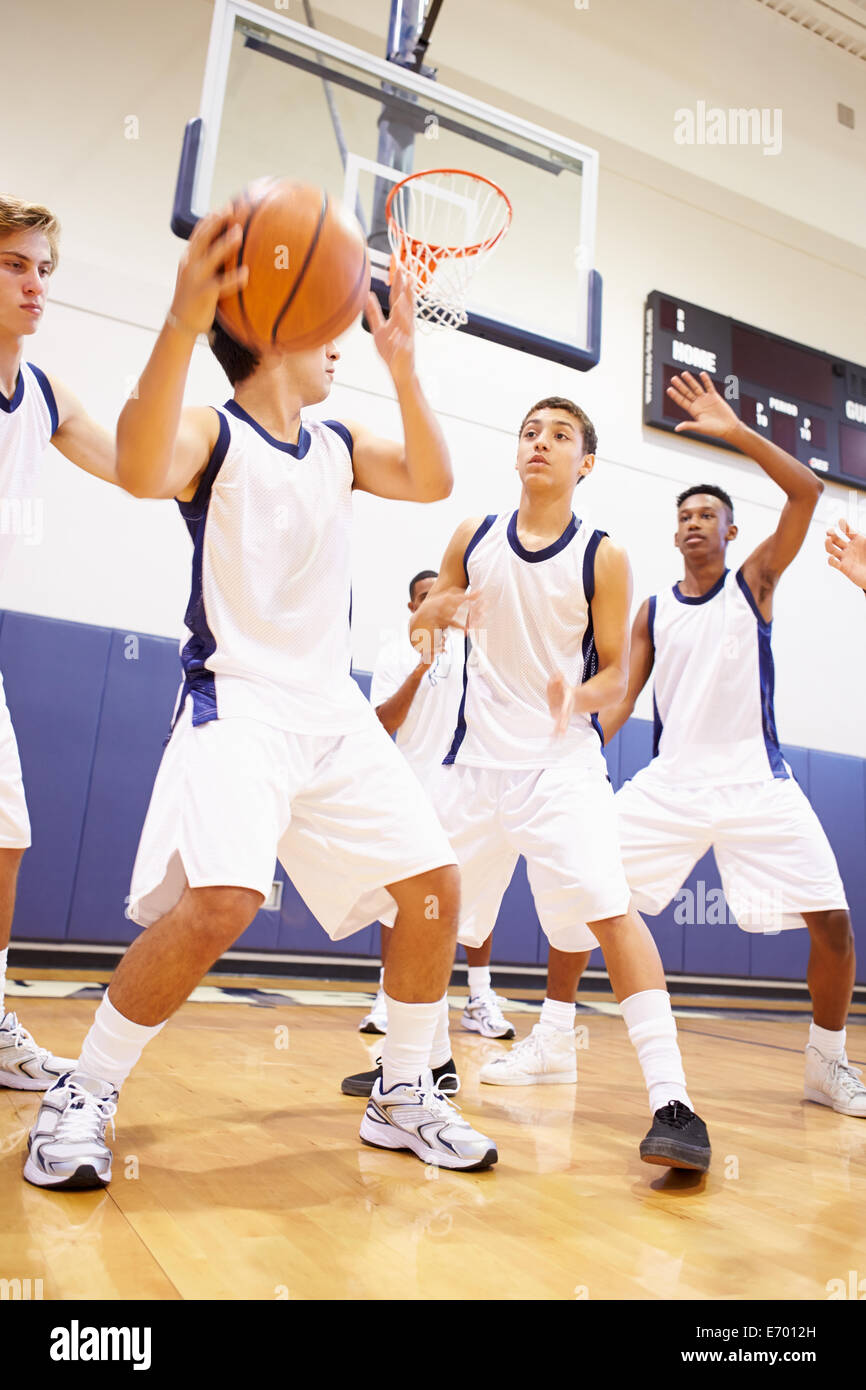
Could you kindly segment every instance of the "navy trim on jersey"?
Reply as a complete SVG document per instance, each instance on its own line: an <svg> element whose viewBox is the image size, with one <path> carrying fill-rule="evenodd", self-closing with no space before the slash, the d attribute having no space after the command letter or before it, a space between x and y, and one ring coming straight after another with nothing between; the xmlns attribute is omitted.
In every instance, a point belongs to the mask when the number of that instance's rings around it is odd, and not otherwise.
<svg viewBox="0 0 866 1390"><path fill-rule="evenodd" d="M180 717L188 694L193 696L193 725L197 726L218 718L214 675L205 665L216 649L216 640L208 624L203 595L203 548L208 509L214 483L227 453L230 441L230 428L225 416L218 412L220 424L218 438L193 499L188 502L177 502L194 544L190 597L185 616L185 623L191 634L181 653L181 661L184 673L184 686L175 721Z"/></svg>
<svg viewBox="0 0 866 1390"><path fill-rule="evenodd" d="M48 408L51 422L51 438L59 427L59 414L54 393L50 383L43 371L32 363L28 363L29 368L34 374L40 386Z"/></svg>
<svg viewBox="0 0 866 1390"><path fill-rule="evenodd" d="M658 755L659 745L663 727L656 701L654 685L653 688L653 758ZM649 637L655 656L655 649L654 628L656 615L657 595L651 595L648 600L648 612L647 616Z"/></svg>
<svg viewBox="0 0 866 1390"><path fill-rule="evenodd" d="M470 641L468 631L464 639L463 691L458 713L457 723L451 745L448 752L443 760L443 765L452 765L466 734L465 709L468 679L468 659L470 648Z"/></svg>
<svg viewBox="0 0 866 1390"><path fill-rule="evenodd" d="M708 602L720 592L730 571L726 568L718 580L705 594L698 596L685 596L680 593L678 587L679 581L672 588L673 595L681 604L696 605Z"/></svg>
<svg viewBox="0 0 866 1390"><path fill-rule="evenodd" d="M17 380L12 396L8 399L0 390L0 407L5 413L10 414L19 406L23 398L24 392L24 375L20 368Z"/></svg>
<svg viewBox="0 0 866 1390"><path fill-rule="evenodd" d="M464 571L468 582L468 574L467 563L470 556L473 551L490 529L495 521L497 514L488 514L476 530L469 542L464 552Z"/></svg>
<svg viewBox="0 0 866 1390"><path fill-rule="evenodd" d="M663 730L663 723L661 719L656 700L655 691L653 689L653 750L652 757L654 758L658 755L661 737Z"/></svg>
<svg viewBox="0 0 866 1390"><path fill-rule="evenodd" d="M526 550L521 543L517 534L517 514L516 510L508 522L507 533L508 542L514 552L520 558L531 563L538 563L554 556L566 547L577 533L578 522L573 513L567 526L561 536L549 546L537 551Z"/></svg>
<svg viewBox="0 0 866 1390"><path fill-rule="evenodd" d="M769 762L774 778L781 780L789 777L780 748L775 724L774 701L774 663L771 644L772 622L764 619L740 568L736 574L737 583L757 622L762 731Z"/></svg>
<svg viewBox="0 0 866 1390"><path fill-rule="evenodd" d="M238 419L249 425L269 444L279 450L300 459L305 457L309 450L311 442L310 432L301 423L297 445L277 440L272 436L251 416L233 400L225 402L225 408Z"/></svg>
<svg viewBox="0 0 866 1390"><path fill-rule="evenodd" d="M591 604L595 591L595 558L600 542L608 533L602 530L595 530L590 537L584 554L583 569L583 586L588 605L587 626L583 637L582 650L584 664L581 683L585 683L597 674L599 666L598 655L594 640L594 628ZM590 714L590 720L599 737L603 748L604 744L603 730L597 712Z"/></svg>
<svg viewBox="0 0 866 1390"><path fill-rule="evenodd" d="M758 623L759 627L765 628L769 633L772 629L772 621L767 621L763 616L743 574L742 566L736 573L736 580L743 594Z"/></svg>
<svg viewBox="0 0 866 1390"><path fill-rule="evenodd" d="M583 584L587 603L591 604L595 591L595 560L600 541L608 535L606 531L595 529L590 537L585 551L583 565Z"/></svg>
<svg viewBox="0 0 866 1390"><path fill-rule="evenodd" d="M341 422L329 419L321 422L338 435L342 440L346 446L349 454L350 460L353 460L353 438L348 428Z"/></svg>
<svg viewBox="0 0 866 1390"><path fill-rule="evenodd" d="M468 657L470 649L470 641L468 631L465 636L464 649L463 690L454 734L450 748L443 761L444 766L452 764L466 735L465 708L468 678ZM498 514L488 514L476 530L466 547L463 558L464 570L468 584L468 561L472 552L491 528Z"/></svg>

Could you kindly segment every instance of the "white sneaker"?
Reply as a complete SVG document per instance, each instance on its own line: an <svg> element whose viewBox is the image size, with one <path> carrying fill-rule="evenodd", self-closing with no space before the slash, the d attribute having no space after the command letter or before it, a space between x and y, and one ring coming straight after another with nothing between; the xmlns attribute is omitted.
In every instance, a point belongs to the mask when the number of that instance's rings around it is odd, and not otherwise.
<svg viewBox="0 0 866 1390"><path fill-rule="evenodd" d="M118 1092L107 1082L79 1074L63 1076L46 1094L28 1141L29 1154L24 1167L24 1177L28 1182L41 1187L78 1189L103 1187L110 1181L112 1155L104 1141L105 1125L110 1119L114 1136L113 1117L117 1109Z"/></svg>
<svg viewBox="0 0 866 1390"><path fill-rule="evenodd" d="M574 1031L563 1031L536 1024L527 1037L513 1046L508 1053L485 1064L479 1074L481 1083L511 1086L556 1083L577 1083L577 1069Z"/></svg>
<svg viewBox="0 0 866 1390"><path fill-rule="evenodd" d="M512 1039L515 1035L515 1029L503 1015L498 996L491 989L477 996L469 998L461 1018L461 1026L466 1030L476 1032L487 1038Z"/></svg>
<svg viewBox="0 0 866 1390"><path fill-rule="evenodd" d="M372 1008L359 1025L359 1031L363 1033L384 1035L387 1031L387 1016L384 989L379 987Z"/></svg>
<svg viewBox="0 0 866 1390"><path fill-rule="evenodd" d="M804 1093L805 1099L830 1107L838 1113L866 1118L866 1087L860 1080L861 1069L850 1066L846 1055L839 1059L827 1059L815 1046L807 1045Z"/></svg>
<svg viewBox="0 0 866 1390"><path fill-rule="evenodd" d="M384 1091L381 1078L376 1081L361 1124L360 1135L362 1141L374 1147L397 1150L408 1149L424 1162L449 1169L472 1170L485 1169L496 1163L499 1154L493 1141L473 1129L462 1117L458 1108L435 1088L429 1069L415 1084L398 1084Z"/></svg>
<svg viewBox="0 0 866 1390"><path fill-rule="evenodd" d="M78 1061L56 1057L37 1044L29 1033L19 1022L15 1014L9 1011L0 1021L0 1087L32 1091L43 1091L53 1086L62 1075L74 1071Z"/></svg>

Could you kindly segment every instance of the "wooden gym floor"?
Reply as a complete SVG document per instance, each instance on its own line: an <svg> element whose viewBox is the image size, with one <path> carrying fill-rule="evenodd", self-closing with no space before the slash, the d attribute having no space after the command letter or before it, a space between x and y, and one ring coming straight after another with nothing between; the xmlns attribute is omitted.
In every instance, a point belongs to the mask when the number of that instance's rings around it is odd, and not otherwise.
<svg viewBox="0 0 866 1390"><path fill-rule="evenodd" d="M282 981L291 998L259 995L261 1002L189 1002L150 1046L121 1096L112 1187L93 1193L49 1193L23 1183L21 1172L26 1135L40 1103L37 1095L0 1090L0 1278L41 1279L44 1299L386 1300L827 1299L829 1282L866 1269L866 1123L802 1101L804 1007L708 998L678 1000L680 1038L693 1099L709 1126L715 1156L708 1175L677 1174L640 1163L637 1147L650 1123L639 1068L610 996L581 994L579 1086L481 1087L478 1066L505 1046L461 1031L454 1011L452 1029L466 1115L499 1143L500 1163L489 1172L460 1175L428 1168L409 1155L376 1151L357 1140L363 1102L340 1095L341 1077L372 1064L377 1042L356 1032L368 996L355 1006L352 986ZM40 996L81 988L70 972L42 985L31 970L29 997L7 999L39 1041L74 1057L94 1011L93 998ZM849 1029L849 1057L866 1060L866 1016L860 1008ZM535 1019L528 1003L511 1015L522 1037ZM212 984L274 989L276 982L220 979ZM90 971L77 982L106 980Z"/></svg>

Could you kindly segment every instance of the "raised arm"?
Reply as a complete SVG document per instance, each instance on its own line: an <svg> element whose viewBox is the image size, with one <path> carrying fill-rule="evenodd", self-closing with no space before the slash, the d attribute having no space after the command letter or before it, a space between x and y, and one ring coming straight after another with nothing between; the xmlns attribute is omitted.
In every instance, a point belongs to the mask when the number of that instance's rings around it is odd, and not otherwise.
<svg viewBox="0 0 866 1390"><path fill-rule="evenodd" d="M414 311L411 289L403 271L398 266L392 283L390 316L386 322L374 294L369 296L366 311L376 348L391 374L401 414L405 442L398 443L377 436L356 422L344 421L353 438L354 485L358 489L386 498L427 503L448 498L454 483L448 448L433 411L425 397L415 372Z"/></svg>
<svg viewBox="0 0 866 1390"><path fill-rule="evenodd" d="M637 699L647 682L653 669L655 652L649 625L650 599L641 604L632 627L627 690L623 699L601 710L598 717L602 727L605 744L609 743L631 716Z"/></svg>
<svg viewBox="0 0 866 1390"><path fill-rule="evenodd" d="M554 672L548 684L548 704L555 721L555 732L559 735L566 733L572 713L592 714L623 699L627 688L629 669L629 617L632 595L631 570L625 551L603 536L595 555L595 582L592 600L593 633L598 659L598 672L584 683L570 686L561 672Z"/></svg>
<svg viewBox="0 0 866 1390"><path fill-rule="evenodd" d="M464 630L477 625L483 615L480 592L468 591L468 580L464 560L466 549L481 522L481 518L470 518L460 524L449 542L436 580L426 598L412 616L409 627L410 637L420 657L431 662L442 647L442 632L451 626Z"/></svg>
<svg viewBox="0 0 866 1390"><path fill-rule="evenodd" d="M204 217L194 229L179 269L172 307L132 397L126 402L117 425L117 475L121 486L137 497L162 498L192 495L198 477L204 468L218 432L218 419L211 409L182 410L184 390L193 348L199 333L210 331L219 299L236 291L246 281L247 267L225 270L227 259L235 249L242 233L238 223L224 230L229 209Z"/></svg>
<svg viewBox="0 0 866 1390"><path fill-rule="evenodd" d="M781 575L800 550L824 485L812 471L789 454L741 422L728 404L717 392L709 375L701 371L699 383L689 372L673 378L667 394L692 416L694 423L683 422L675 427L677 432L692 429L724 439L756 462L787 496L775 531L755 548L742 565L743 575L766 622L772 617L772 595Z"/></svg>

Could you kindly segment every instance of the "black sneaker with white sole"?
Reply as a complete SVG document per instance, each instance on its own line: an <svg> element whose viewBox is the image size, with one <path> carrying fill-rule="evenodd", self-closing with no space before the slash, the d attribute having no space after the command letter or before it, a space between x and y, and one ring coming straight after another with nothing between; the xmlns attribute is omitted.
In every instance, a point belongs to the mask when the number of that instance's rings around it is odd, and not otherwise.
<svg viewBox="0 0 866 1390"><path fill-rule="evenodd" d="M651 1129L640 1145L640 1156L646 1163L705 1172L710 1166L711 1149L706 1125L689 1107L678 1101L672 1101L655 1112Z"/></svg>
<svg viewBox="0 0 866 1390"><path fill-rule="evenodd" d="M377 1059L376 1069L345 1077L341 1084L341 1092L346 1095L367 1098L371 1096L377 1081L381 1081L383 1076L381 1059ZM453 1058L449 1059L444 1065L432 1068L432 1076L437 1089L444 1094L456 1094L459 1089L459 1083Z"/></svg>

